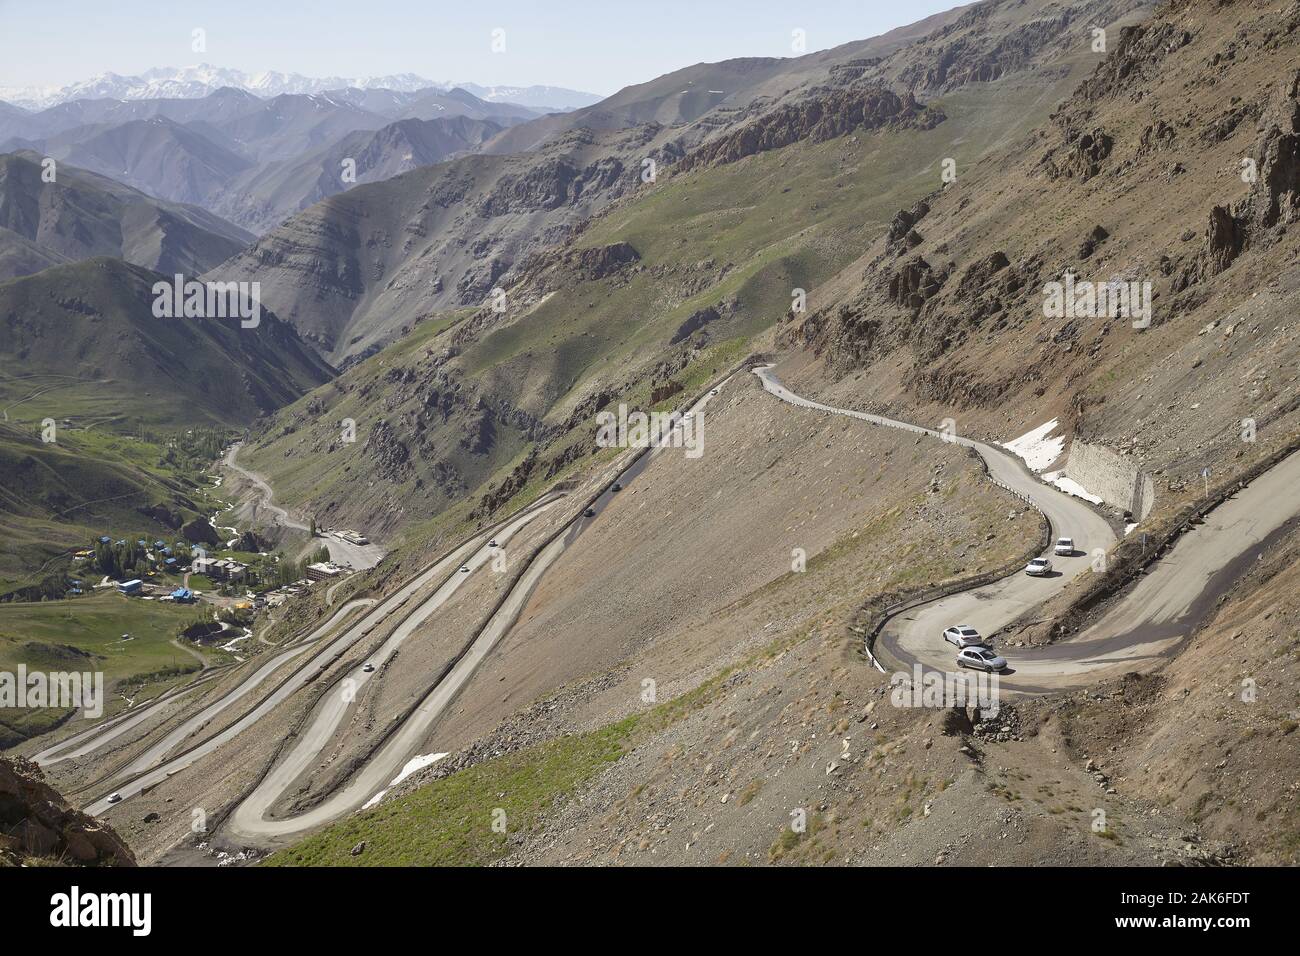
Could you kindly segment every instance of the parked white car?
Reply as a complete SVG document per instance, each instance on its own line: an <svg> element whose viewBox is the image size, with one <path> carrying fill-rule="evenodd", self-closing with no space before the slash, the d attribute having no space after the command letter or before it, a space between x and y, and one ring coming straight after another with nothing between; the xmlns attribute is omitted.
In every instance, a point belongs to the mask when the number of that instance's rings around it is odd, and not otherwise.
<svg viewBox="0 0 1300 956"><path fill-rule="evenodd" d="M1051 573L1053 568L1051 561L1045 558L1035 558L1028 563L1025 568L1025 573L1031 576L1045 576Z"/></svg>
<svg viewBox="0 0 1300 956"><path fill-rule="evenodd" d="M957 657L957 666L962 667L968 667L993 673L1003 671L1007 666L1007 660L987 648L971 647L960 651Z"/></svg>
<svg viewBox="0 0 1300 956"><path fill-rule="evenodd" d="M1057 539L1054 549L1054 553L1059 556L1073 556L1075 553L1075 546L1072 538L1068 537L1062 537Z"/></svg>
<svg viewBox="0 0 1300 956"><path fill-rule="evenodd" d="M973 646L984 646L986 642L977 630L967 625L958 625L946 628L942 635L944 640L961 649Z"/></svg>

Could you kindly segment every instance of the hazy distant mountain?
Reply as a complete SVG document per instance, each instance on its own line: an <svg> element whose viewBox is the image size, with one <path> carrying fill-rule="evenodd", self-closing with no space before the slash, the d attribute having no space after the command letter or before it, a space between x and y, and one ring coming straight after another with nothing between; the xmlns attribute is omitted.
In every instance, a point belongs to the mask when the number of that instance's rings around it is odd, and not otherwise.
<svg viewBox="0 0 1300 956"><path fill-rule="evenodd" d="M474 150L503 129L499 123L460 115L427 120L411 119L400 120L375 130L357 130L322 148L282 161L256 167L223 192L213 207L219 214L258 233L276 226L288 216L356 184L376 182ZM343 180L343 164L347 159L355 163L355 180Z"/></svg>
<svg viewBox="0 0 1300 956"><path fill-rule="evenodd" d="M469 82L453 84L488 102L507 102L547 111L572 110L595 104L604 97L559 87L543 86L516 87L512 86L482 86Z"/></svg>
<svg viewBox="0 0 1300 956"><path fill-rule="evenodd" d="M126 101L111 99L85 99L71 100L44 110L31 112L11 107L12 113L0 106L0 142L12 137L34 140L52 136L80 127L101 124L114 124L160 116L184 124L195 122L219 123L258 109L266 101L245 91L225 87L198 99L159 99Z"/></svg>
<svg viewBox="0 0 1300 956"><path fill-rule="evenodd" d="M266 98L286 94L309 94L349 88L365 90L378 89L407 92L429 89L449 90L459 86L490 102L511 102L546 110L573 109L595 103L601 98L593 94L547 86L513 87L491 87L431 81L410 73L385 76L351 78L339 77L313 78L294 73L267 72L248 74L242 71L202 64L184 68L155 68L135 77L108 73L61 87L0 88L0 100L30 110L39 110L77 99L100 99L135 100L170 98L202 98L223 87L231 87Z"/></svg>
<svg viewBox="0 0 1300 956"><path fill-rule="evenodd" d="M344 190L340 161L356 160L356 182L369 182L471 151L509 126L545 115L531 108L503 102L487 102L462 89L401 91L352 87L324 93L285 94L265 99L243 90L226 86L198 99L74 100L34 113L11 107L0 111L0 152L28 150L91 170L165 200L200 205L247 228L263 232L311 203Z"/></svg>
<svg viewBox="0 0 1300 956"><path fill-rule="evenodd" d="M249 244L254 237L203 209L161 201L95 173L66 164L57 165L55 183L43 182L41 156L33 153L0 154L0 281L37 272L49 266L99 256L111 256L171 275L178 272L193 276L213 267Z"/></svg>
<svg viewBox="0 0 1300 956"><path fill-rule="evenodd" d="M255 163L189 127L160 116L145 120L136 120L115 125L103 124L76 128L35 144L31 148L57 160L96 172L165 200L207 206L211 197Z"/></svg>

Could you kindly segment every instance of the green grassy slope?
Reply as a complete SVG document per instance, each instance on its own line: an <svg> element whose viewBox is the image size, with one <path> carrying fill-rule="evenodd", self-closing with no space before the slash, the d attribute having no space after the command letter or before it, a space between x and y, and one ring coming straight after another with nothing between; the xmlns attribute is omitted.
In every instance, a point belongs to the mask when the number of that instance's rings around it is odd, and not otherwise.
<svg viewBox="0 0 1300 956"><path fill-rule="evenodd" d="M153 317L153 284L165 277L119 260L100 258L46 270L35 275L0 283L0 410L8 421L38 421L72 415L101 419L116 418L128 431L143 426L238 425L290 401L330 377L331 371L302 344L290 328L263 311L259 327L244 330L235 322L212 319L161 319Z"/></svg>
<svg viewBox="0 0 1300 956"><path fill-rule="evenodd" d="M34 603L0 603L0 671L15 673L19 664L25 664L28 671L102 673L105 687L105 713L111 713L120 706L119 694L147 687L152 693L201 669L195 651L172 644L179 632L205 615L203 607L151 602L104 592L78 600ZM0 749L52 729L68 715L64 710L25 708L0 711ZM225 657L222 651L210 652L215 661Z"/></svg>

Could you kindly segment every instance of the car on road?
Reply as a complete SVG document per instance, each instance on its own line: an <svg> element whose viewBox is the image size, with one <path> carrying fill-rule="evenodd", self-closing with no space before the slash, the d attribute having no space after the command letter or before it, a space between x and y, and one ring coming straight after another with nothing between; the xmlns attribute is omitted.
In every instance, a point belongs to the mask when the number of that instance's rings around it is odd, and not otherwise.
<svg viewBox="0 0 1300 956"><path fill-rule="evenodd" d="M499 547L498 543L494 538L488 542L488 548L497 548Z"/></svg>
<svg viewBox="0 0 1300 956"><path fill-rule="evenodd" d="M623 488L621 483L615 482L610 490L613 492L620 492Z"/></svg>
<svg viewBox="0 0 1300 956"><path fill-rule="evenodd" d="M1041 557L1031 560L1025 567L1025 573L1031 576L1046 576L1052 572L1052 564L1050 560Z"/></svg>
<svg viewBox="0 0 1300 956"><path fill-rule="evenodd" d="M470 569L468 565L463 565L458 569L462 573L469 573Z"/></svg>
<svg viewBox="0 0 1300 956"><path fill-rule="evenodd" d="M970 647L961 650L957 657L957 665L986 671L992 673L1000 672L1007 667L1007 660L987 648L975 647Z"/></svg>
<svg viewBox="0 0 1300 956"><path fill-rule="evenodd" d="M710 394L711 396L715 396L719 394L719 388L715 388L711 390Z"/></svg>
<svg viewBox="0 0 1300 956"><path fill-rule="evenodd" d="M120 792L113 792L108 796L107 801L108 803L113 804L119 802L123 799Z"/></svg>
<svg viewBox="0 0 1300 956"><path fill-rule="evenodd" d="M588 507L584 512L584 516L588 518L594 517L596 514L595 508Z"/></svg>
<svg viewBox="0 0 1300 956"><path fill-rule="evenodd" d="M973 646L984 646L986 642L976 629L967 625L958 625L946 628L942 635L944 640L954 645L960 649Z"/></svg>
<svg viewBox="0 0 1300 956"><path fill-rule="evenodd" d="M1073 556L1075 553L1075 546L1072 538L1068 537L1062 537L1057 539L1054 549L1054 553L1059 556Z"/></svg>
<svg viewBox="0 0 1300 956"><path fill-rule="evenodd" d="M368 673L372 672L376 669L372 663L367 662L363 667L363 672Z"/></svg>

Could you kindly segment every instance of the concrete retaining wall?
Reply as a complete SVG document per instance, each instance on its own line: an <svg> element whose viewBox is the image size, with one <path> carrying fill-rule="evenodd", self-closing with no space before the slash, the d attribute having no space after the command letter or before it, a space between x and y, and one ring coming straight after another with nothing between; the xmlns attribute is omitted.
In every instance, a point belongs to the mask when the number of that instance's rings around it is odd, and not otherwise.
<svg viewBox="0 0 1300 956"><path fill-rule="evenodd" d="M1139 520L1145 518L1153 506L1155 497L1155 486L1151 477L1141 472L1133 460L1104 446L1073 440L1064 473L1092 493L1103 498L1106 503L1119 509L1129 511Z"/></svg>

